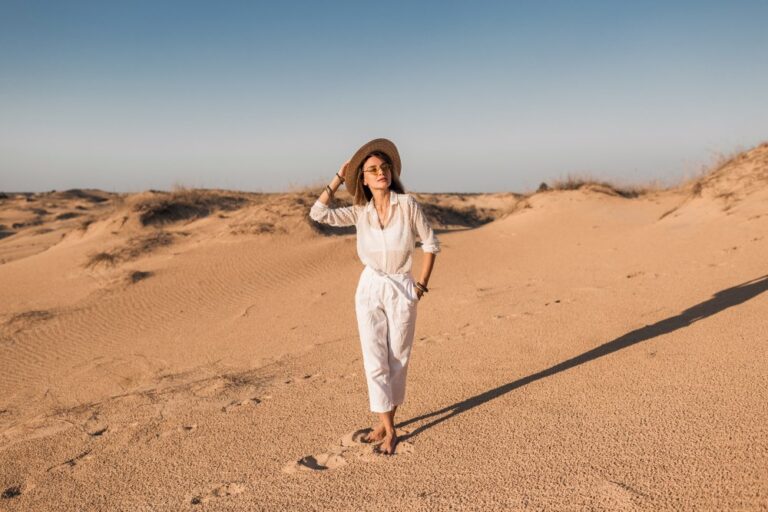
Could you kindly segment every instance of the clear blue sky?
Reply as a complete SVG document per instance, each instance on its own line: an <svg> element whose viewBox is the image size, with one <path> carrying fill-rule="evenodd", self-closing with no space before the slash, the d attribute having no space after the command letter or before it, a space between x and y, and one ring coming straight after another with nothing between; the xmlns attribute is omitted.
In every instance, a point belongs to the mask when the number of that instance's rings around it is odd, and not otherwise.
<svg viewBox="0 0 768 512"><path fill-rule="evenodd" d="M768 140L768 1L604 1L395 2L243 1L0 1L0 191L30 191L92 187L120 191L187 186L273 191L326 182L360 144L374 137L389 137L397 143L403 158L405 188L425 192L525 191L544 181L578 172L629 184L658 179L669 182L696 171L720 152L729 152Z"/></svg>

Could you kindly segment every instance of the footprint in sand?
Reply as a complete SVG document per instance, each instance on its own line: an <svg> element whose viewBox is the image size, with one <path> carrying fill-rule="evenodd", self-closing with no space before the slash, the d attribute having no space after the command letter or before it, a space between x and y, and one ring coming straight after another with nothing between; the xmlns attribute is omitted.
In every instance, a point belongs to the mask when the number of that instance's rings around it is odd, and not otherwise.
<svg viewBox="0 0 768 512"><path fill-rule="evenodd" d="M230 482L217 485L206 492L192 497L189 501L191 504L196 505L204 504L214 499L242 494L245 490L245 486L243 483L235 482Z"/></svg>
<svg viewBox="0 0 768 512"><path fill-rule="evenodd" d="M254 397L242 400L233 400L221 408L221 412L229 412L233 410L237 409L243 406L253 405L257 405L261 403L261 399Z"/></svg>
<svg viewBox="0 0 768 512"><path fill-rule="evenodd" d="M87 430L87 434L92 437L96 437L101 436L108 430L108 426L101 426L90 429Z"/></svg>
<svg viewBox="0 0 768 512"><path fill-rule="evenodd" d="M93 437L97 437L101 436L107 432L109 428L108 424L103 421L98 411L94 411L84 423L83 425L83 429L89 436Z"/></svg>
<svg viewBox="0 0 768 512"><path fill-rule="evenodd" d="M446 332L442 332L434 335L425 336L421 336L416 342L416 344L421 345L428 345L439 344L451 340L451 333Z"/></svg>
<svg viewBox="0 0 768 512"><path fill-rule="evenodd" d="M21 487L17 485L6 488L0 496L0 498L5 499L11 499L16 497L22 494Z"/></svg>
<svg viewBox="0 0 768 512"><path fill-rule="evenodd" d="M289 384L301 382L308 381L312 379L315 379L321 376L321 373L309 374L310 373L305 373L297 376L291 377L287 377L283 380L283 384Z"/></svg>
<svg viewBox="0 0 768 512"><path fill-rule="evenodd" d="M193 431L197 429L197 424L185 424L178 426L174 429L169 430L156 434L157 437L167 437L175 434L180 432L184 433L188 433Z"/></svg>
<svg viewBox="0 0 768 512"><path fill-rule="evenodd" d="M282 470L287 473L295 473L303 471L311 472L332 469L345 465L347 461L341 454L335 453L322 453L324 454L306 456L294 462L287 464Z"/></svg>
<svg viewBox="0 0 768 512"><path fill-rule="evenodd" d="M24 494L28 494L36 487L35 483L27 481L25 482L7 487L0 494L0 500L12 500Z"/></svg>
<svg viewBox="0 0 768 512"><path fill-rule="evenodd" d="M65 461L55 465L51 466L47 469L48 472L53 471L62 471L66 470L71 469L82 464L82 461L88 460L93 458L93 455L91 453L92 449L89 449Z"/></svg>
<svg viewBox="0 0 768 512"><path fill-rule="evenodd" d="M369 428L365 428L348 433L340 439L339 444L331 447L328 452L317 455L310 455L284 466L283 471L290 474L301 472L312 472L338 468L346 464L351 460L355 459L369 462L383 459L388 456L381 451L381 442L367 442L363 439L373 430ZM396 446L394 455L412 454L414 449L411 443L402 439L409 434L410 430L400 429L399 433L401 438Z"/></svg>

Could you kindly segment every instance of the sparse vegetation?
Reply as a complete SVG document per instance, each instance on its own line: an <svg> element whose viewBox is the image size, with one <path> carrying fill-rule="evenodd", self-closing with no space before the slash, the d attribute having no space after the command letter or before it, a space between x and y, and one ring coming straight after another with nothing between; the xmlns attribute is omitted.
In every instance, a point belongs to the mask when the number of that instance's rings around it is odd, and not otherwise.
<svg viewBox="0 0 768 512"><path fill-rule="evenodd" d="M37 217L29 221L13 223L12 226L13 229L19 229L32 226L37 226L43 224L43 218Z"/></svg>
<svg viewBox="0 0 768 512"><path fill-rule="evenodd" d="M6 325L10 325L32 321L36 321L47 320L53 317L53 315L50 311L46 310L31 310L25 312L16 314L14 315L6 321Z"/></svg>
<svg viewBox="0 0 768 512"><path fill-rule="evenodd" d="M64 220L81 216L82 215L81 213L73 212L67 212L59 214L55 218L55 220Z"/></svg>
<svg viewBox="0 0 768 512"><path fill-rule="evenodd" d="M84 191L80 189L70 189L65 191L58 193L58 197L59 196L66 199L82 199L88 201L92 203L100 203L108 201L107 198L97 194Z"/></svg>
<svg viewBox="0 0 768 512"><path fill-rule="evenodd" d="M234 235L255 234L275 233L278 232L283 233L286 231L282 228L277 228L273 222L246 222L234 226L230 233Z"/></svg>
<svg viewBox="0 0 768 512"><path fill-rule="evenodd" d="M223 193L211 190L179 188L171 192L159 192L156 196L136 204L135 209L140 215L140 221L144 226L151 225L155 226L168 224L184 220L189 220L206 217L216 210L233 210L241 208L247 201L246 196Z"/></svg>
<svg viewBox="0 0 768 512"><path fill-rule="evenodd" d="M445 226L459 226L469 228L473 228L490 222L494 220L495 216L483 209L479 209L472 205L462 208L457 208L444 205L424 202L420 203L424 213L430 221Z"/></svg>
<svg viewBox="0 0 768 512"><path fill-rule="evenodd" d="M125 247L118 248L111 251L104 251L93 254L85 264L86 267L93 267L103 264L109 266L125 261L133 260L152 252L157 248L167 246L173 243L173 234L163 231L159 231L148 236L142 237L137 237L130 239Z"/></svg>
<svg viewBox="0 0 768 512"><path fill-rule="evenodd" d="M129 283L133 284L152 276L154 272L146 271L133 271L129 273L128 278Z"/></svg>
<svg viewBox="0 0 768 512"><path fill-rule="evenodd" d="M106 252L98 252L91 256L86 264L86 267L92 267L97 266L101 264L111 265L115 264L118 259L116 255L112 253Z"/></svg>
<svg viewBox="0 0 768 512"><path fill-rule="evenodd" d="M546 192L554 190L578 190L584 188L588 188L597 192L629 198L635 198L653 192L661 190L661 187L656 183L640 186L619 186L613 183L607 181L603 181L587 176L568 175L566 178L553 180L549 183L542 183L536 192Z"/></svg>

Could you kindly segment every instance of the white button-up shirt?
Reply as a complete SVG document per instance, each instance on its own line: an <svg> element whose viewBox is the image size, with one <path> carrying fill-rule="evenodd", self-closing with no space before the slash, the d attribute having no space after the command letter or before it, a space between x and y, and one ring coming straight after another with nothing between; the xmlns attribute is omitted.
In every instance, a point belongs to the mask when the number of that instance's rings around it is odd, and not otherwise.
<svg viewBox="0 0 768 512"><path fill-rule="evenodd" d="M411 272L412 262L412 253L415 247L415 234L421 239L423 252L440 253L439 243L418 202L409 194L400 194L390 189L389 219L385 227L381 228L373 200L369 200L365 206L358 205L336 208L331 208L317 199L310 211L310 217L315 221L333 226L356 226L357 236L357 252L362 263L387 274L403 274Z"/></svg>

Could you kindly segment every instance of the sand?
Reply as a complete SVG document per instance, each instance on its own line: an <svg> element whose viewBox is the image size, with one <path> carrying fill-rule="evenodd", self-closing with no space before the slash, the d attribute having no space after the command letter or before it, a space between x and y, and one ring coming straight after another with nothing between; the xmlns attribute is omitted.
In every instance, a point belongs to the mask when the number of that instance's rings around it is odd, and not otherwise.
<svg viewBox="0 0 768 512"><path fill-rule="evenodd" d="M705 177L683 186L626 198L600 185L530 194L415 194L432 218L442 243L427 295L421 300L406 401L396 417L401 441L392 457L359 440L376 419L369 411L352 298L360 271L353 232L313 226L307 215L316 193L252 194L219 191L125 194L86 191L10 194L0 204L0 414L0 511L124 510L767 510L768 500L768 144L739 155ZM421 269L421 252L417 250L413 271Z"/></svg>

